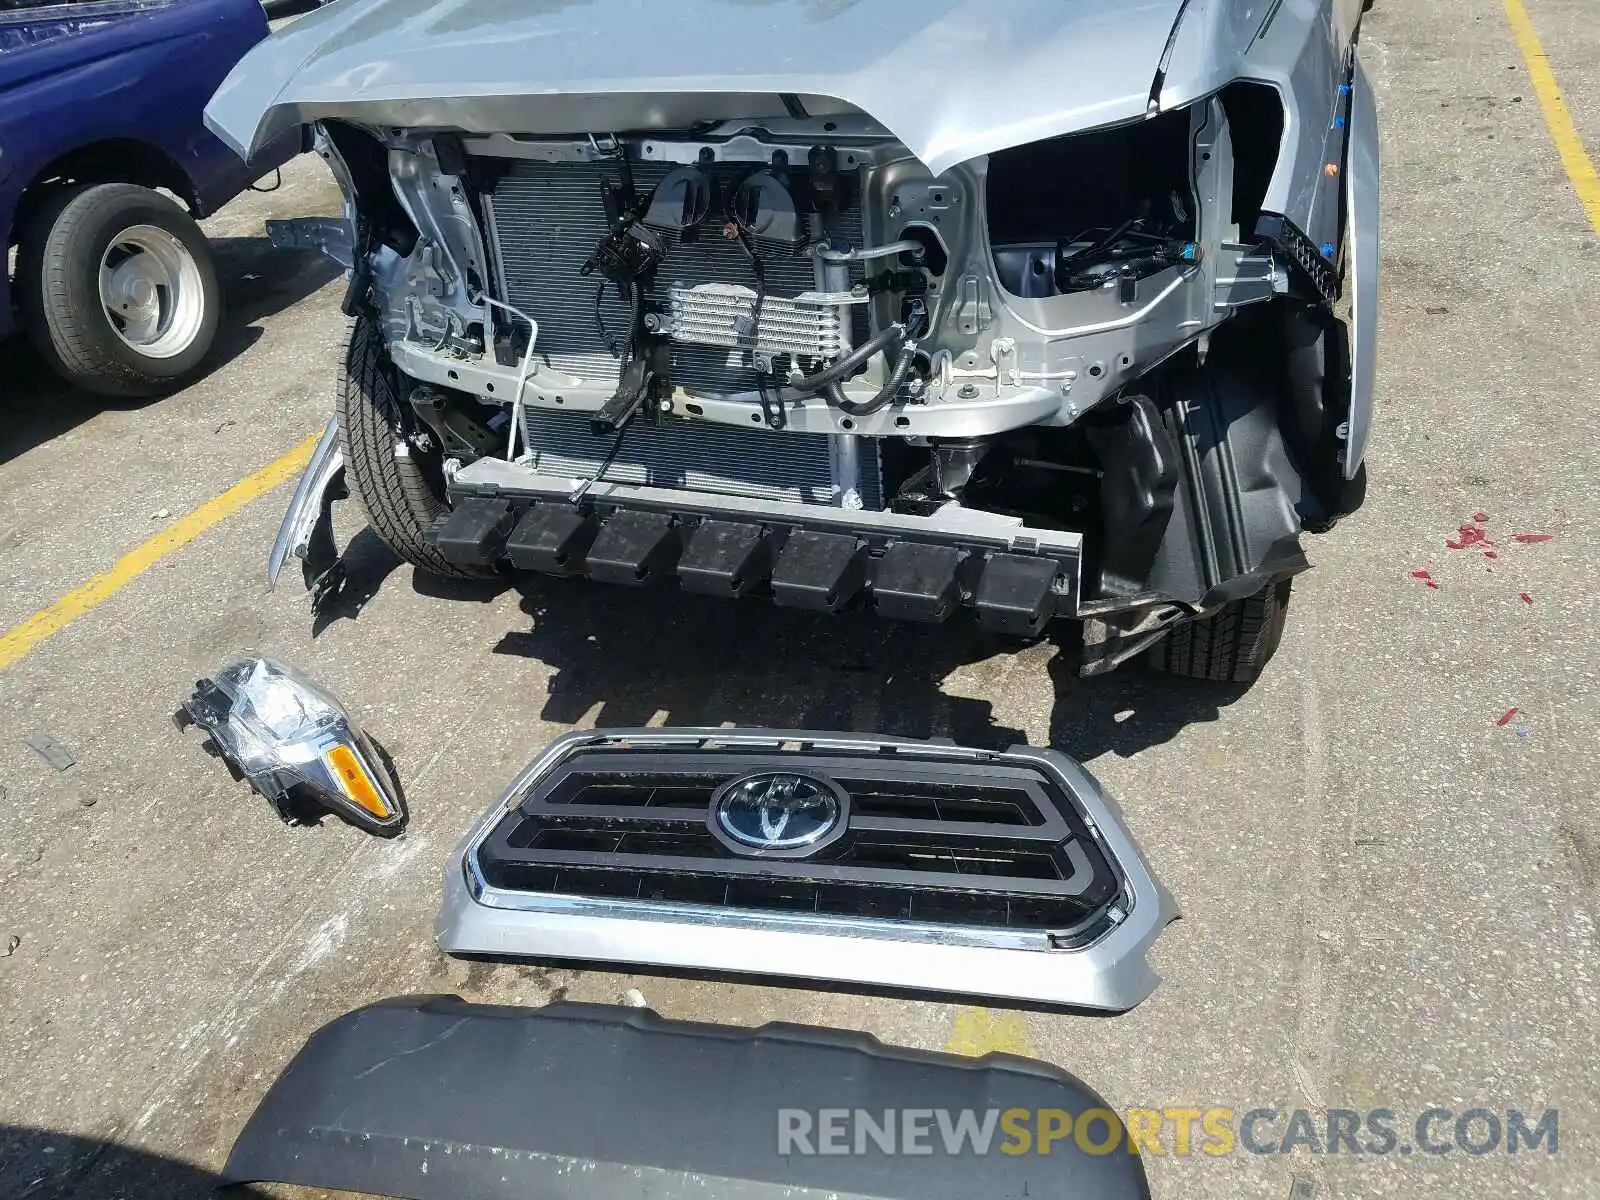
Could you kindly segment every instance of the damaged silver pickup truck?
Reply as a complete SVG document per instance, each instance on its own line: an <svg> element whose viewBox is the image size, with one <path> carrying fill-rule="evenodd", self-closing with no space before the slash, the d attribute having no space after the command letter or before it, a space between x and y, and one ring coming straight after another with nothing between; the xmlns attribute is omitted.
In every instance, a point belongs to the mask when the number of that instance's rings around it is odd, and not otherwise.
<svg viewBox="0 0 1600 1200"><path fill-rule="evenodd" d="M236 68L207 110L211 127L245 154L301 123L346 192L345 227L325 238L353 269L345 309L353 320L336 419L287 520L271 569L298 555L312 580L329 566L326 510L346 471L377 532L410 563L443 576L522 570L742 596L831 611L864 604L888 616L939 622L967 607L984 627L1029 638L1060 617L1083 622L1085 672L1105 671L1141 653L1167 671L1217 680L1253 680L1278 643L1304 531L1322 531L1361 502L1372 400L1377 309L1378 160L1374 99L1356 56L1362 0L1149 0L691 0L677 4L342 0L283 29Z"/></svg>

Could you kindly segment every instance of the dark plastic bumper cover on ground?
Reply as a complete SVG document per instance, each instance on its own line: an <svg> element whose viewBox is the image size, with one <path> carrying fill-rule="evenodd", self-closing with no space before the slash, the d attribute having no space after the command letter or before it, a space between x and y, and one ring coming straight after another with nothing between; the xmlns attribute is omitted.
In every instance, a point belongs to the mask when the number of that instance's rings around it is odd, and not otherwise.
<svg viewBox="0 0 1600 1200"><path fill-rule="evenodd" d="M779 1109L864 1109L880 1120L885 1108L973 1110L980 1121L988 1110L1058 1108L1074 1115L1107 1105L1069 1074L1041 1064L992 1056L979 1060L885 1047L868 1036L786 1025L747 1029L666 1021L648 1011L562 1003L539 1009L480 1006L450 996L388 1000L341 1017L317 1032L278 1079L237 1140L222 1175L225 1183L275 1182L364 1192L412 1200L568 1200L687 1197L738 1200L875 1197L890 1200L969 1200L981 1196L1050 1196L1065 1200L1147 1200L1143 1166L1124 1151L1090 1156L1064 1138L1046 1154L1001 1155L998 1129L988 1154L947 1154L936 1126L926 1140L932 1153L887 1155L868 1138L865 1155L779 1155Z"/></svg>

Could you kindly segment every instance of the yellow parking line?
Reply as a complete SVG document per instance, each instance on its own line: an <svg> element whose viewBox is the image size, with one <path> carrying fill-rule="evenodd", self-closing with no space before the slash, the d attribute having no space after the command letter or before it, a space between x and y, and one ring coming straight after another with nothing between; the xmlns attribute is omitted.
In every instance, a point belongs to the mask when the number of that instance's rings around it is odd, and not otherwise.
<svg viewBox="0 0 1600 1200"><path fill-rule="evenodd" d="M119 559L110 569L93 577L0 636L0 671L15 663L42 642L107 599L140 574L256 498L304 470L317 440L315 435L179 519Z"/></svg>
<svg viewBox="0 0 1600 1200"><path fill-rule="evenodd" d="M1548 59L1523 0L1503 0L1505 12L1513 34L1529 70L1532 86L1541 106L1549 131L1566 171L1596 233L1600 235L1600 176L1588 155L1564 100Z"/></svg>
<svg viewBox="0 0 1600 1200"><path fill-rule="evenodd" d="M997 1051L1028 1057L1032 1052L1027 1033L1024 1014L1016 1011L961 1006L955 1013L945 1047L947 1051L976 1057Z"/></svg>

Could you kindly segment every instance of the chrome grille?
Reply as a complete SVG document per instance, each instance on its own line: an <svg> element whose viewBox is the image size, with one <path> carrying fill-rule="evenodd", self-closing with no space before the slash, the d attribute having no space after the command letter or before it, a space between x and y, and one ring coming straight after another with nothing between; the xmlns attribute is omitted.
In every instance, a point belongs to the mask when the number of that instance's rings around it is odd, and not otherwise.
<svg viewBox="0 0 1600 1200"><path fill-rule="evenodd" d="M498 824L479 849L479 863L491 886L526 892L1019 929L1077 932L1104 913L1121 886L1102 848L1068 798L1039 771L997 764L818 754L603 751L579 752L544 779ZM711 834L708 823L712 796L722 784L752 773L799 769L837 782L850 799L845 833L809 858L751 858L734 855Z"/></svg>

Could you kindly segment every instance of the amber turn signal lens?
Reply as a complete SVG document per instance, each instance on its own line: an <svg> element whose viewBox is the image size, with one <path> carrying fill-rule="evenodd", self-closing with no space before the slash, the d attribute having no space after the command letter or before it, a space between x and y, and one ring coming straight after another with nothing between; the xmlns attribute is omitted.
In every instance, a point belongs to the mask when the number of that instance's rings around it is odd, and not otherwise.
<svg viewBox="0 0 1600 1200"><path fill-rule="evenodd" d="M380 820L388 819L393 813L352 748L345 745L338 745L327 751L324 756L341 789L349 799Z"/></svg>

